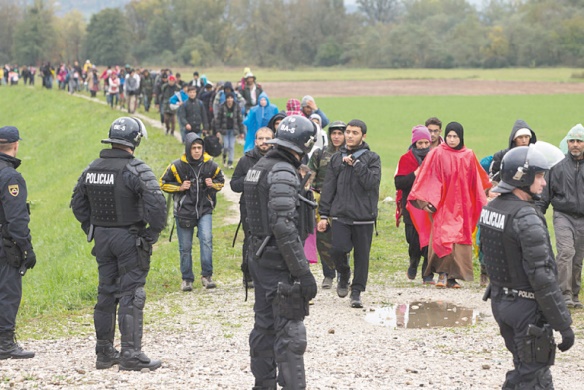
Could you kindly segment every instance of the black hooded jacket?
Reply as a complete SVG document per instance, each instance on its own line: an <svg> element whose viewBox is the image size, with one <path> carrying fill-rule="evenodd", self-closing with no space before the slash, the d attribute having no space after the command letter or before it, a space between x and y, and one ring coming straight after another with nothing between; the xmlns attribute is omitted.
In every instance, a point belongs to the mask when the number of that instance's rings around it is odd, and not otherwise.
<svg viewBox="0 0 584 390"><path fill-rule="evenodd" d="M216 193L222 189L224 185L224 177L220 168L207 153L203 153L202 157L198 160L193 160L191 153L191 147L194 142L199 142L203 144L201 137L194 133L188 133L185 138L185 152L181 157L170 164L163 175L160 179L160 186L163 191L173 194L174 202L174 216L178 218L197 220L203 215L212 213L216 203ZM191 181L191 188L185 191L180 190L181 184L187 180ZM211 177L213 184L211 187L207 187L204 180Z"/></svg>
<svg viewBox="0 0 584 390"><path fill-rule="evenodd" d="M520 120L516 120L509 137L509 144L508 148L499 151L493 155L493 159L489 171L489 175L492 181L500 182L500 173L501 163L504 156L509 150L515 147L514 139L517 132L521 129L525 128L530 130L531 132L530 144L534 144L537 140L535 132L533 131L525 121L518 119Z"/></svg>
<svg viewBox="0 0 584 390"><path fill-rule="evenodd" d="M363 142L357 149L348 151L345 146L341 147L340 152L333 155L330 161L321 194L319 209L321 218L328 217L336 218L341 222L349 224L361 222L372 222L377 218L378 208L379 190L381 178L381 168L380 157L369 149L367 143ZM342 158L350 154L354 155L362 149L366 151L357 158L353 166L343 163Z"/></svg>

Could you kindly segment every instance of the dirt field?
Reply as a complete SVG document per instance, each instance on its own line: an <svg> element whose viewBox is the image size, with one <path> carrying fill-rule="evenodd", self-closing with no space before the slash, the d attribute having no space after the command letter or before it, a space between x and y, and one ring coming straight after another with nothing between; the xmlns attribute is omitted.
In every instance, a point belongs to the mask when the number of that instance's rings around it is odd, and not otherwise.
<svg viewBox="0 0 584 390"><path fill-rule="evenodd" d="M288 82L268 82L262 83L263 88L269 93L270 98L285 98L297 96L311 95L317 97L373 96L405 96L428 95L463 95L467 96L490 95L539 94L571 94L584 93L584 83L534 82L490 81L472 80L381 80L379 81L360 81L356 82L346 81Z"/></svg>

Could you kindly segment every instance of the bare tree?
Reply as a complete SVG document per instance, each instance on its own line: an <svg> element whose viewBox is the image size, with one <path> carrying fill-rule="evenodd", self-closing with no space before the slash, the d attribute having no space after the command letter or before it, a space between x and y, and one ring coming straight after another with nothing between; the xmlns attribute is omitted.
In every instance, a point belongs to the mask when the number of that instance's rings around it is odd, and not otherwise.
<svg viewBox="0 0 584 390"><path fill-rule="evenodd" d="M386 24L392 22L396 17L398 3L397 0L357 0L357 4L360 11L365 14L368 19L373 23L379 23Z"/></svg>

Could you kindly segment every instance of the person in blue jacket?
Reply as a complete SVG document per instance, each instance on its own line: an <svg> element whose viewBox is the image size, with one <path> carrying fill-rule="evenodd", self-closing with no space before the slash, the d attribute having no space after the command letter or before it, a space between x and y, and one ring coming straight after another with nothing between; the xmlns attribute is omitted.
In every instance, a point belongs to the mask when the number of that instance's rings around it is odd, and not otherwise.
<svg viewBox="0 0 584 390"><path fill-rule="evenodd" d="M262 92L259 97L257 105L251 108L246 118L243 123L247 128L247 132L245 140L244 153L254 148L255 144L255 136L256 132L259 128L267 126L271 118L278 113L278 109L276 105L270 103L269 99L266 93Z"/></svg>

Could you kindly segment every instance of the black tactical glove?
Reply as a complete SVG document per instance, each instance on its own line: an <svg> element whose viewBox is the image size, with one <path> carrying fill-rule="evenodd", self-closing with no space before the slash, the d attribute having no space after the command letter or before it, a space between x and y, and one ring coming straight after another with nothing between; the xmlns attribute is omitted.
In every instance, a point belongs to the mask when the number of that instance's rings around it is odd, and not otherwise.
<svg viewBox="0 0 584 390"><path fill-rule="evenodd" d="M316 281L312 273L309 272L297 278L300 283L301 291L302 296L308 301L312 300L316 296L317 292L317 286Z"/></svg>
<svg viewBox="0 0 584 390"><path fill-rule="evenodd" d="M143 238L147 240L150 244L155 244L158 240L160 233L157 233L153 232L150 228L146 228L148 229L145 229L142 235Z"/></svg>
<svg viewBox="0 0 584 390"><path fill-rule="evenodd" d="M575 336L573 331L571 327L565 330L561 331L560 332L560 333L562 337L562 342L558 345L558 349L562 352L564 352L570 349L573 345L575 341Z"/></svg>
<svg viewBox="0 0 584 390"><path fill-rule="evenodd" d="M27 269L33 269L36 264L36 255L33 250L32 248L22 254L26 257L24 259L23 266Z"/></svg>

